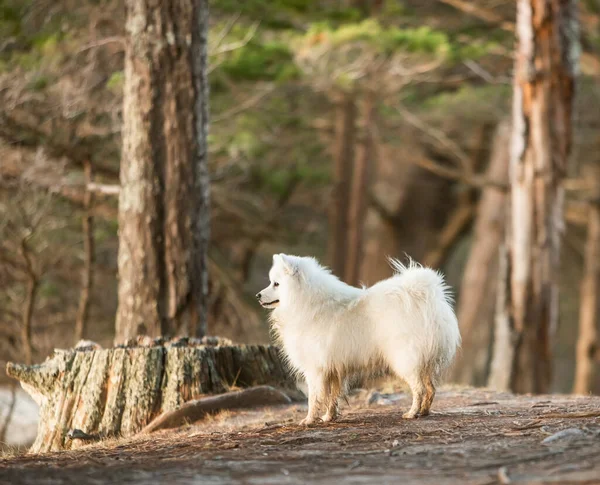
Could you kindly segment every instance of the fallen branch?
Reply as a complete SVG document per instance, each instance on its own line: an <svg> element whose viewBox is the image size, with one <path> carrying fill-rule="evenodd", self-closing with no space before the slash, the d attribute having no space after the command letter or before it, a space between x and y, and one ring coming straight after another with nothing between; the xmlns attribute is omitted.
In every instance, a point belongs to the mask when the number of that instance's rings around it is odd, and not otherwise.
<svg viewBox="0 0 600 485"><path fill-rule="evenodd" d="M542 419L572 419L589 418L593 418L600 417L600 411L591 411L589 412L585 412L563 413L551 413L543 414L536 417Z"/></svg>
<svg viewBox="0 0 600 485"><path fill-rule="evenodd" d="M99 193L105 195L119 195L120 191L120 185L116 184L101 184L92 182L88 182L86 186L87 191L92 192Z"/></svg>
<svg viewBox="0 0 600 485"><path fill-rule="evenodd" d="M187 402L177 409L163 413L142 429L141 433L150 433L163 429L173 428L197 421L209 414L230 409L237 409L287 404L291 404L294 400L287 393L270 386L259 386L235 392L231 392Z"/></svg>

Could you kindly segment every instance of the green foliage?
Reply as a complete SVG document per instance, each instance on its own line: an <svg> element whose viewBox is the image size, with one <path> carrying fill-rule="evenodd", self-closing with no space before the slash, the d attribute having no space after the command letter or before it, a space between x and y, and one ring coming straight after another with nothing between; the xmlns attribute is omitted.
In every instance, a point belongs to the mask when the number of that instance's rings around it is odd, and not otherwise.
<svg viewBox="0 0 600 485"><path fill-rule="evenodd" d="M593 13L598 14L600 14L600 2L599 4L597 0L584 0L584 4L586 9Z"/></svg>
<svg viewBox="0 0 600 485"><path fill-rule="evenodd" d="M246 158L252 159L261 155L264 151L264 147L254 132L246 129L239 129L233 136L229 145L229 151L232 156L242 155Z"/></svg>
<svg viewBox="0 0 600 485"><path fill-rule="evenodd" d="M329 183L330 179L330 173L329 164L323 164L316 166L310 165L307 163L303 163L298 165L296 169L299 177L302 181L312 186L323 186Z"/></svg>
<svg viewBox="0 0 600 485"><path fill-rule="evenodd" d="M406 16L411 13L410 9L399 0L385 0L382 10L382 13L385 18L392 18L400 16Z"/></svg>
<svg viewBox="0 0 600 485"><path fill-rule="evenodd" d="M97 244L101 244L108 240L116 240L118 231L118 222L116 219L112 220L97 218L94 227L94 239Z"/></svg>
<svg viewBox="0 0 600 485"><path fill-rule="evenodd" d="M43 58L40 52L36 50L29 50L31 51L19 52L14 52L5 62L5 69L9 70L13 68L18 67L26 71L30 71L38 69L41 66Z"/></svg>
<svg viewBox="0 0 600 485"><path fill-rule="evenodd" d="M123 89L124 79L124 71L115 71L106 82L106 88L115 93L121 93Z"/></svg>
<svg viewBox="0 0 600 485"><path fill-rule="evenodd" d="M62 46L69 41L69 37L63 33L57 32L52 33L41 33L30 39L29 49L23 50L17 50L13 52L5 58L0 66L0 71L8 70L17 67L27 71L34 71L39 69L43 66L51 66L60 64L64 57Z"/></svg>
<svg viewBox="0 0 600 485"><path fill-rule="evenodd" d="M240 12L246 15L254 13L263 13L268 9L280 11L284 11L288 13L306 13L312 7L319 2L307 0L245 0L243 3L238 0L215 0L211 5L211 7L225 12L234 13Z"/></svg>
<svg viewBox="0 0 600 485"><path fill-rule="evenodd" d="M477 60L491 53L499 47L498 43L493 41L483 42L478 42L474 41L467 44L454 44L452 51L451 57L454 62L460 62L466 60Z"/></svg>
<svg viewBox="0 0 600 485"><path fill-rule="evenodd" d="M282 196L287 191L289 186L295 176L295 171L287 168L269 167L262 165L257 165L253 167L252 177L260 190L265 190L276 196Z"/></svg>
<svg viewBox="0 0 600 485"><path fill-rule="evenodd" d="M65 38L64 34L60 32L54 32L52 33L44 33L37 36L33 39L33 49L39 51L42 55L47 56L51 56L57 54L59 42Z"/></svg>
<svg viewBox="0 0 600 485"><path fill-rule="evenodd" d="M297 23L307 20L315 20L325 18L333 22L354 22L360 20L361 14L359 10L349 7L344 8L329 5L319 0L245 0L241 2L237 0L215 0L211 5L211 10L227 14L236 14L240 13L244 16L260 20L263 27L277 30L282 29L296 29Z"/></svg>
<svg viewBox="0 0 600 485"><path fill-rule="evenodd" d="M246 45L232 52L219 68L233 80L255 81L262 80L283 82L298 77L298 71L293 62L292 53L286 44L276 41L268 41L263 43L254 39Z"/></svg>
<svg viewBox="0 0 600 485"><path fill-rule="evenodd" d="M450 47L448 36L444 33L425 26L416 28L402 29L395 27L384 28L376 19L368 19L361 22L343 25L335 29L328 23L317 23L312 25L303 40L303 47L319 44L325 42L333 48L352 43L362 43L380 52L387 54L400 50L412 53L443 54L449 51Z"/></svg>
<svg viewBox="0 0 600 485"><path fill-rule="evenodd" d="M19 36L22 30L22 20L25 13L31 2L28 0L2 0L0 3L0 38Z"/></svg>
<svg viewBox="0 0 600 485"><path fill-rule="evenodd" d="M38 74L28 83L28 89L35 91L43 91L48 85L50 81L48 77L42 74Z"/></svg>
<svg viewBox="0 0 600 485"><path fill-rule="evenodd" d="M42 282L39 288L39 293L40 297L45 298L50 298L55 297L59 295L59 289L57 285L51 281L45 278Z"/></svg>
<svg viewBox="0 0 600 485"><path fill-rule="evenodd" d="M445 92L429 97L423 101L423 109L443 109L448 108L453 109L459 106L472 106L475 104L490 102L491 103L498 99L509 97L512 89L510 85L495 85L473 86L467 85L462 88L453 92Z"/></svg>

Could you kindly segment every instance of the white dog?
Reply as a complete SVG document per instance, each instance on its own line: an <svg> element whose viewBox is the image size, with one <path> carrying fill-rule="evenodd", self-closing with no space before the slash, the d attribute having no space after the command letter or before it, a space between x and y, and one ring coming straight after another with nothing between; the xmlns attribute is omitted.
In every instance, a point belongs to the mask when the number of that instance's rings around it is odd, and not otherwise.
<svg viewBox="0 0 600 485"><path fill-rule="evenodd" d="M448 287L439 273L411 262L407 267L395 260L389 259L396 275L369 288L355 288L342 282L313 258L279 254L273 256L273 265L269 273L270 285L256 295L262 307L274 309L271 315L272 329L291 367L306 379L309 397L308 415L300 424L311 424L317 419L320 407L325 406L325 413L321 418L325 423L334 419L338 416L338 400L347 385L348 378L357 373L389 370L406 381L410 387L413 395L412 408L402 416L408 418L428 415L434 397L436 384L442 372L451 362L461 341L457 320L453 311Z"/></svg>

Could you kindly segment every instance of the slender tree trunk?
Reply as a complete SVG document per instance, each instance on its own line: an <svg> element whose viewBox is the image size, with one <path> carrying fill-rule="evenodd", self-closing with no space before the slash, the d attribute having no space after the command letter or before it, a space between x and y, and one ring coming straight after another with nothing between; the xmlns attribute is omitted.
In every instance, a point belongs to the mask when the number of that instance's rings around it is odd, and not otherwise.
<svg viewBox="0 0 600 485"><path fill-rule="evenodd" d="M500 359L492 369L501 374L510 376L507 386L513 391L542 393L550 391L551 373L551 341L558 323L558 281L560 248L560 233L563 227L563 182L571 149L571 128L578 45L578 29L575 0L518 0L517 26L518 44L515 71L513 110L513 130L511 144L511 208L506 241L508 264L506 285L507 298L499 313L507 315L509 330L505 335L514 355L509 363L504 355L495 355L493 359ZM502 369L500 360L510 369ZM500 382L491 375L490 382Z"/></svg>
<svg viewBox="0 0 600 485"><path fill-rule="evenodd" d="M505 390L510 389L513 377L513 364L516 354L518 334L513 329L509 311L510 285L507 284L510 271L509 266L511 262L508 257L506 246L503 243L500 248L500 254L498 266L498 275L496 293L496 304L497 310L495 314L492 360L490 364L490 373L488 379L488 387Z"/></svg>
<svg viewBox="0 0 600 485"><path fill-rule="evenodd" d="M81 289L75 331L75 343L84 338L86 330L87 319L88 321L90 295L93 284L94 248L94 221L92 213L93 193L88 188L84 195L83 208L84 206L84 213L82 221L82 228L84 248L84 265L82 277L82 285ZM86 160L84 166L86 185L91 184L93 181L91 161Z"/></svg>
<svg viewBox="0 0 600 485"><path fill-rule="evenodd" d="M348 208L355 138L355 129L356 107L350 95L344 93L336 104L335 115L335 130L333 184L332 203L330 204L329 219L328 258L332 271L337 275L344 275L347 256L347 243L346 238L348 226Z"/></svg>
<svg viewBox="0 0 600 485"><path fill-rule="evenodd" d="M594 391L594 379L597 371L598 349L598 326L600 319L600 167L594 166L596 186L595 199L589 209L588 231L584 264L584 273L581 286L579 325L579 334L576 355L576 368L573 392L577 394L588 394Z"/></svg>
<svg viewBox="0 0 600 485"><path fill-rule="evenodd" d="M372 164L373 151L372 126L374 122L375 108L375 94L367 90L364 96L363 107L363 123L362 138L354 164L352 175L352 180L349 205L347 241L348 248L347 252L345 274L345 281L349 284L355 285L359 283L359 271L363 250L363 235L366 210L370 168Z"/></svg>
<svg viewBox="0 0 600 485"><path fill-rule="evenodd" d="M159 3L146 0L127 0L124 112L119 213L119 303L116 322L116 341L121 341L137 334L160 335L186 334L200 336L206 332L206 306L208 282L206 256L209 233L209 184L207 166L208 81L206 76L208 5L206 0L167 0Z"/></svg>
<svg viewBox="0 0 600 485"><path fill-rule="evenodd" d="M32 330L32 319L38 287L38 281L36 277L29 274L28 279L26 297L24 304L24 308L21 331L21 341L24 358L23 359L26 364L31 364L33 361L32 353L33 355L31 338Z"/></svg>
<svg viewBox="0 0 600 485"><path fill-rule="evenodd" d="M26 364L32 364L33 360L33 354L31 337L32 335L32 326L33 316L39 285L39 278L34 268L30 250L25 239L21 241L20 252L25 262L25 266L27 278L27 283L26 296L23 305L21 328L21 344L24 357L22 358Z"/></svg>
<svg viewBox="0 0 600 485"><path fill-rule="evenodd" d="M453 380L470 385L485 385L488 374L495 309L499 248L504 236L507 194L491 186L483 190L478 206L472 244L461 285L457 312L462 338L462 352L453 369ZM508 178L510 131L510 122L503 122L498 126L486 175L488 179L506 183Z"/></svg>

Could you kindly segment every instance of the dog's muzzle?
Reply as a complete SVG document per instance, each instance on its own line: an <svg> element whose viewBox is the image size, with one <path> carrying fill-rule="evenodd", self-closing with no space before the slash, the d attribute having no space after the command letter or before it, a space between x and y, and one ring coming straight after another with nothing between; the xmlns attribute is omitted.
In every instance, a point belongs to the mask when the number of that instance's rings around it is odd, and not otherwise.
<svg viewBox="0 0 600 485"><path fill-rule="evenodd" d="M279 303L279 300L275 300L271 302L265 302L261 301L261 293L259 293L255 295L261 306L267 308L275 306Z"/></svg>

